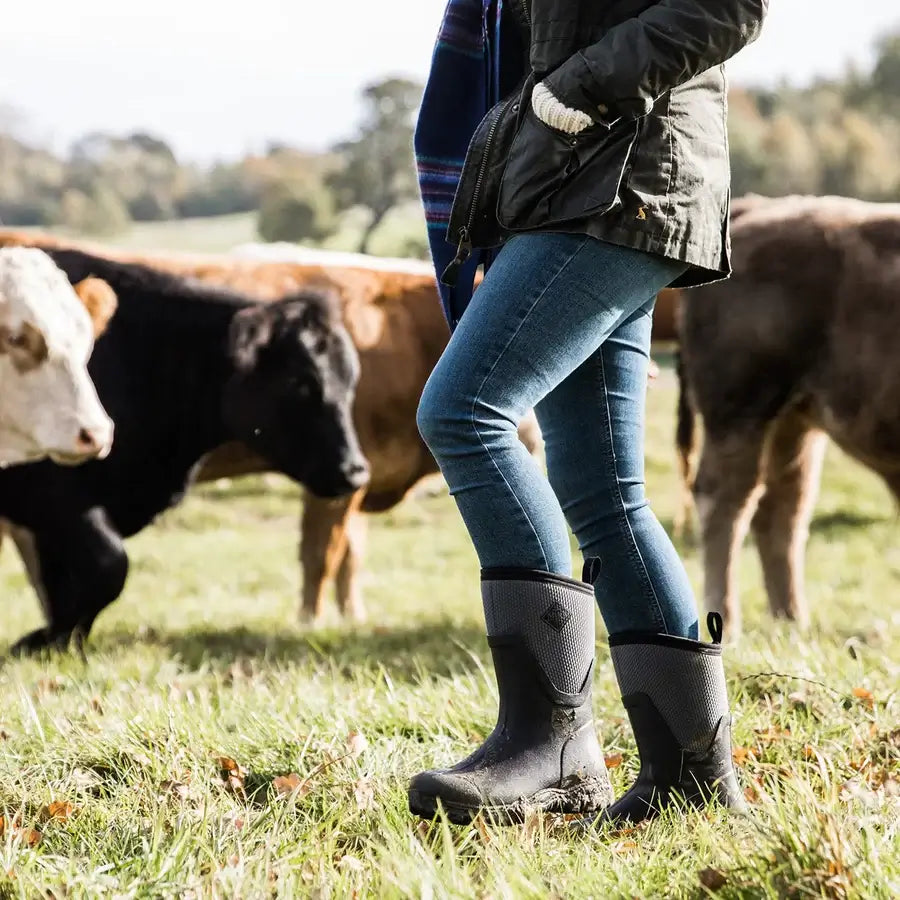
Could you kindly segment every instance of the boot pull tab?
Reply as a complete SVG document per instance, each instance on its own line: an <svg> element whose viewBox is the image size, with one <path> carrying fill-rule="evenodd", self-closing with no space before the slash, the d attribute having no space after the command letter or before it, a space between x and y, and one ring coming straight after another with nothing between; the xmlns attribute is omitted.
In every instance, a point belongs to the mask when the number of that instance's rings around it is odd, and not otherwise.
<svg viewBox="0 0 900 900"><path fill-rule="evenodd" d="M713 644L721 644L723 635L723 620L721 614L717 612L710 612L707 617L707 625Z"/></svg>
<svg viewBox="0 0 900 900"><path fill-rule="evenodd" d="M585 559L582 576L582 581L593 586L599 576L602 563L599 557L589 557Z"/></svg>

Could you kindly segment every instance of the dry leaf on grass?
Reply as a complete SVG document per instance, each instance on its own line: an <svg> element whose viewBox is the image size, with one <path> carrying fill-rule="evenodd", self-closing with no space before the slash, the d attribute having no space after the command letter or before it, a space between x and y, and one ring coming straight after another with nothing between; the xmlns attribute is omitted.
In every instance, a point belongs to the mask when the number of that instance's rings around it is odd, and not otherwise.
<svg viewBox="0 0 900 900"><path fill-rule="evenodd" d="M300 798L305 797L311 790L308 779L301 779L299 775L294 772L286 776L278 776L274 778L272 784L278 794L282 796L296 796Z"/></svg>
<svg viewBox="0 0 900 900"><path fill-rule="evenodd" d="M732 748L732 755L734 764L738 766L744 766L751 754L749 748L738 746Z"/></svg>
<svg viewBox="0 0 900 900"><path fill-rule="evenodd" d="M159 788L159 796L161 800L166 796L174 797L176 799L183 802L189 799L189 787L185 784L177 781L168 780L161 782Z"/></svg>
<svg viewBox="0 0 900 900"><path fill-rule="evenodd" d="M90 704L91 710L99 715L104 715L104 710L100 698L95 696L91 699Z"/></svg>
<svg viewBox="0 0 900 900"><path fill-rule="evenodd" d="M216 758L220 769L222 779L228 789L242 798L246 796L245 786L246 770L232 758L224 756L220 756Z"/></svg>
<svg viewBox="0 0 900 900"><path fill-rule="evenodd" d="M489 845L493 839L482 814L475 817L472 823L475 827L485 846Z"/></svg>
<svg viewBox="0 0 900 900"><path fill-rule="evenodd" d="M712 892L718 891L727 884L727 877L720 871L711 867L709 867L702 870L699 874L699 880L701 885Z"/></svg>
<svg viewBox="0 0 900 900"><path fill-rule="evenodd" d="M9 740L11 736L9 732L4 729L0 728L0 741L5 741Z"/></svg>
<svg viewBox="0 0 900 900"><path fill-rule="evenodd" d="M371 780L368 776L364 776L356 781L354 785L354 796L358 810L365 811L375 808L374 790L374 786Z"/></svg>
<svg viewBox="0 0 900 900"><path fill-rule="evenodd" d="M629 840L627 841L618 841L612 844L610 848L613 853L621 854L630 852L636 850L638 847L638 842Z"/></svg>
<svg viewBox="0 0 900 900"><path fill-rule="evenodd" d="M18 841L29 847L35 847L42 840L42 835L40 831L33 829L20 827L18 821L14 819L9 821L0 815L0 838L5 837L8 832L14 841Z"/></svg>
<svg viewBox="0 0 900 900"><path fill-rule="evenodd" d="M41 815L44 821L54 821L65 822L75 814L76 810L72 805L64 801L56 801L49 804L43 808Z"/></svg>
<svg viewBox="0 0 900 900"><path fill-rule="evenodd" d="M613 754L605 757L605 762L607 769L612 769L621 766L623 762L623 755L619 753L617 754Z"/></svg>
<svg viewBox="0 0 900 900"><path fill-rule="evenodd" d="M65 686L65 680L62 676L58 675L53 677L45 677L38 680L35 689L35 696L39 698L45 695L59 693Z"/></svg>
<svg viewBox="0 0 900 900"><path fill-rule="evenodd" d="M368 742L363 734L354 730L348 734L346 741L349 756L354 759L358 759L364 753L368 746Z"/></svg>
<svg viewBox="0 0 900 900"><path fill-rule="evenodd" d="M860 687L855 687L852 692L853 696L864 704L868 708L873 708L874 704L874 697L870 690Z"/></svg>

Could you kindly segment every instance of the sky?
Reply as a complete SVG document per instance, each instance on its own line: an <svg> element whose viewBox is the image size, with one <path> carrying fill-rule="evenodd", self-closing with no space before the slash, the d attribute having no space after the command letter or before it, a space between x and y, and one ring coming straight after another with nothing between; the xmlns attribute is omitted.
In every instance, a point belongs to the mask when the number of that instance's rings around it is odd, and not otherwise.
<svg viewBox="0 0 900 900"><path fill-rule="evenodd" d="M169 140L180 155L199 161L234 157L263 148L270 138L317 150L352 134L359 114L357 95L362 85L390 73L425 78L445 0L104 0L39 0L7 3L0 16L0 104L11 104L28 115L32 136L61 150L76 136L95 129L121 132L143 128ZM729 64L734 83L771 84L784 78L800 84L817 75L840 73L850 59L865 67L876 36L900 24L900 3L890 0L772 0L764 35Z"/></svg>

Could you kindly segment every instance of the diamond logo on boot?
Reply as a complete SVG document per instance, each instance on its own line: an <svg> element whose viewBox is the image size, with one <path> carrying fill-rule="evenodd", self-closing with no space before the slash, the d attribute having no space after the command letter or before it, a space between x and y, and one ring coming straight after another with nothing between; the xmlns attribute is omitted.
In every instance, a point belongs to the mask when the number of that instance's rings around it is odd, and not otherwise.
<svg viewBox="0 0 900 900"><path fill-rule="evenodd" d="M572 613L568 610L558 601L553 601L541 615L541 620L559 633L572 617Z"/></svg>

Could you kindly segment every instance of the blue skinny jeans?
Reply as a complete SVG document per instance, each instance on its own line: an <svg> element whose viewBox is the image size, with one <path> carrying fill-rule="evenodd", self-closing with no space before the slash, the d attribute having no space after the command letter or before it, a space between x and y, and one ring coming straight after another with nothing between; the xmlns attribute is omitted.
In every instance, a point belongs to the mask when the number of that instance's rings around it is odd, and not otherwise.
<svg viewBox="0 0 900 900"><path fill-rule="evenodd" d="M683 563L645 498L644 429L652 313L656 294L685 270L681 263L576 235L543 233L517 236L506 243L473 298L424 389L418 412L418 428L439 464L473 542L482 567L516 567L538 569L571 577L572 563L567 521L584 556L601 560L595 592L608 632L649 631L697 639L697 606ZM545 441L547 477L517 438L518 423L534 407Z"/></svg>

